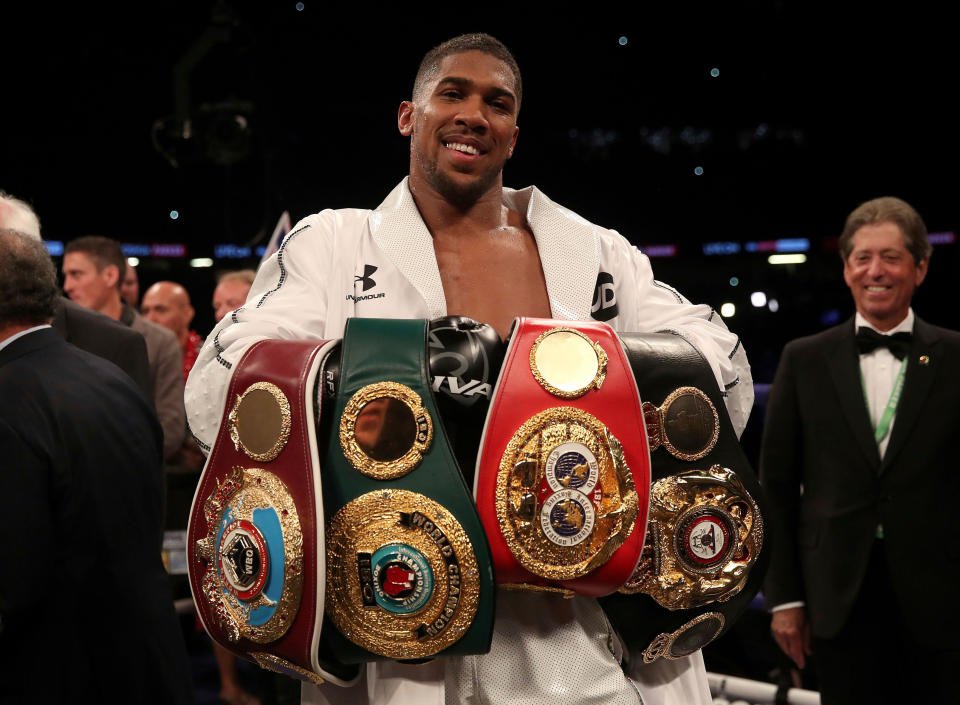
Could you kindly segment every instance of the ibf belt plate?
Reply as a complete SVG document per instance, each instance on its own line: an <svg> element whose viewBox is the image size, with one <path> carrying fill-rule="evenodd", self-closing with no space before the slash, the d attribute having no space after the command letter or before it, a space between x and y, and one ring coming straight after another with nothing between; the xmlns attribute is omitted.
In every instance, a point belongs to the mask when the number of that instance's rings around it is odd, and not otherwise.
<svg viewBox="0 0 960 705"><path fill-rule="evenodd" d="M571 407L555 407L539 413L520 426L509 442L501 460L496 487L496 510L502 533L510 550L519 563L534 575L553 580L569 580L581 577L602 566L623 543L632 530L638 513L638 498L631 472L626 463L620 443L598 419L583 410Z"/></svg>
<svg viewBox="0 0 960 705"><path fill-rule="evenodd" d="M356 498L338 511L327 528L327 575L326 608L338 630L349 640L368 651L388 658L413 659L430 657L449 647L465 634L476 613L479 595L479 570L471 542L457 519L439 503L417 493L399 489L374 491Z"/></svg>
<svg viewBox="0 0 960 705"><path fill-rule="evenodd" d="M202 596L231 641L236 642L242 637L263 645L283 637L293 622L301 601L303 585L302 533L295 505L284 483L274 474L265 470L236 467L218 485L205 501L204 512L208 528L207 536L197 542L195 549L206 566L202 582Z"/></svg>

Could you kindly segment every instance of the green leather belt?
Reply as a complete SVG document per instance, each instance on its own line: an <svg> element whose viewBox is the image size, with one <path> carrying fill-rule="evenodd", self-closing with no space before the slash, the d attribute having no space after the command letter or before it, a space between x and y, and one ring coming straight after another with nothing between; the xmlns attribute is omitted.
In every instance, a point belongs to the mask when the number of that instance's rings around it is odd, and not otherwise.
<svg viewBox="0 0 960 705"><path fill-rule="evenodd" d="M426 320L350 319L346 324L341 359L341 373L334 413L328 424L323 488L325 513L329 518L326 537L326 613L337 629L323 628L323 646L344 663L389 659L421 659L441 655L484 653L489 650L492 633L495 594L490 550L474 504L448 444L427 379Z"/></svg>

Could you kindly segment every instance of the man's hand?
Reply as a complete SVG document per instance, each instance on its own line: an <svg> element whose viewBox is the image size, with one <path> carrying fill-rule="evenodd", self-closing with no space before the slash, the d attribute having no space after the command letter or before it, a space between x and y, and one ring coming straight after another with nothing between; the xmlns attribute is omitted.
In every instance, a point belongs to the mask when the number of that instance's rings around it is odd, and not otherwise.
<svg viewBox="0 0 960 705"><path fill-rule="evenodd" d="M805 668L805 656L811 654L810 626L807 620L804 607L793 607L773 612L771 630L778 645L797 665L801 669Z"/></svg>

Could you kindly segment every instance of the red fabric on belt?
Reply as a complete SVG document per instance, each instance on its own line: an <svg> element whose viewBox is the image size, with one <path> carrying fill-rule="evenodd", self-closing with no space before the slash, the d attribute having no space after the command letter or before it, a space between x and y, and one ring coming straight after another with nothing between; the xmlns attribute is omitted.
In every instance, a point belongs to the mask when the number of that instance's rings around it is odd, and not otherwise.
<svg viewBox="0 0 960 705"><path fill-rule="evenodd" d="M478 472L476 497L479 512L490 542L497 583L528 583L566 588L580 594L596 597L613 593L629 579L639 559L645 538L650 480L649 452L639 396L629 363L613 330L604 323L531 318L520 318L515 327L487 419ZM570 580L550 581L531 573L516 560L504 538L496 513L496 492L499 467L506 448L513 435L524 422L545 409L563 406L579 408L599 419L622 444L626 461L633 475L639 499L639 510L633 529L623 544L605 564L582 577ZM557 327L573 328L599 343L608 356L606 378L599 389L592 389L577 399L563 399L545 390L531 372L529 359L532 346L542 333Z"/></svg>

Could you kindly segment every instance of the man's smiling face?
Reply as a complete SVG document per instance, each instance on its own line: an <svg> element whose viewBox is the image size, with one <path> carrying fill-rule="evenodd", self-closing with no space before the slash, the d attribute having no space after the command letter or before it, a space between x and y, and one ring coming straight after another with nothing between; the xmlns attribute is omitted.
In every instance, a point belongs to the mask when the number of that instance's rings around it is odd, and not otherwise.
<svg viewBox="0 0 960 705"><path fill-rule="evenodd" d="M899 226L890 222L882 222L863 226L853 234L852 249L844 264L844 279L851 290L858 312L881 331L892 329L906 317L915 288L924 280L929 260L925 259L917 263L905 246L904 236Z"/></svg>
<svg viewBox="0 0 960 705"><path fill-rule="evenodd" d="M478 51L467 51L445 57L432 78L414 99L401 104L398 123L402 134L411 136L411 186L415 189L422 184L449 202L459 206L470 206L494 186L500 185L503 166L512 154L518 133L517 120L518 106L512 71L505 63L491 55Z"/></svg>

